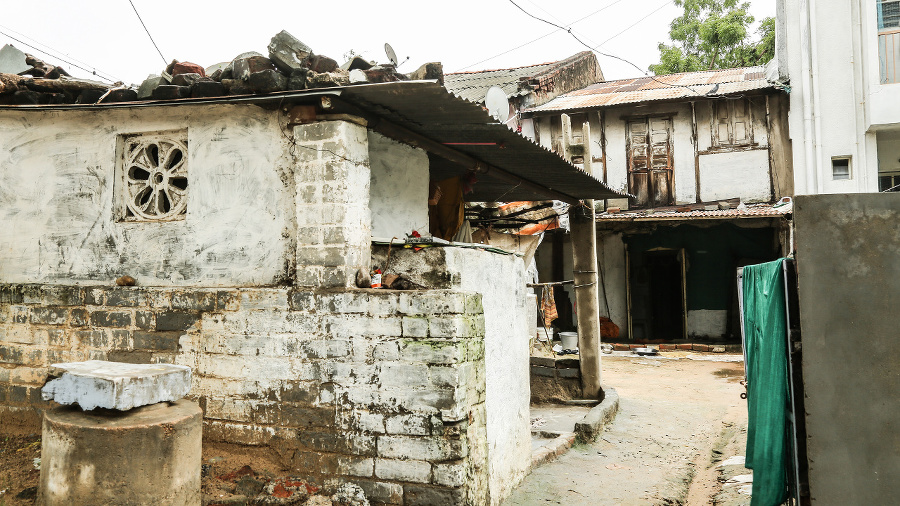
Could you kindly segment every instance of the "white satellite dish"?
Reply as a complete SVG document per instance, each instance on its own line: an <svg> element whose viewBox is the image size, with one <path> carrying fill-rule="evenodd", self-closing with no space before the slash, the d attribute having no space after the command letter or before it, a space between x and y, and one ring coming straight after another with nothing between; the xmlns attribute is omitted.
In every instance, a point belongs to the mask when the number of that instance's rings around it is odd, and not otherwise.
<svg viewBox="0 0 900 506"><path fill-rule="evenodd" d="M500 122L505 122L509 117L509 104L506 93L499 86L492 86L487 92L485 99L485 106L487 107L489 114Z"/></svg>
<svg viewBox="0 0 900 506"><path fill-rule="evenodd" d="M394 50L389 43L385 43L384 47L386 55L390 61L394 66L398 66L398 59Z"/></svg>

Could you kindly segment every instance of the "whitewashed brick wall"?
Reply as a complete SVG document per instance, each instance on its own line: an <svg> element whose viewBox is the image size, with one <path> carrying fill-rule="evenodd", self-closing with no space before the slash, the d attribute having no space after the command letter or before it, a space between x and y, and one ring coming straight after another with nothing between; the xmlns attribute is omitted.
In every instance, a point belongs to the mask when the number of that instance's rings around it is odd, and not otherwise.
<svg viewBox="0 0 900 506"><path fill-rule="evenodd" d="M291 471L329 489L349 480L360 485L375 504L483 504L487 503L487 441L485 405L484 320L480 295L446 290L403 292L380 290L307 291L283 288L237 289L195 289L29 285L0 285L0 421L36 425L45 404L39 394L50 363L91 359L137 362L172 362L192 366L195 381L189 396L198 400L205 413L204 438L270 447Z"/></svg>

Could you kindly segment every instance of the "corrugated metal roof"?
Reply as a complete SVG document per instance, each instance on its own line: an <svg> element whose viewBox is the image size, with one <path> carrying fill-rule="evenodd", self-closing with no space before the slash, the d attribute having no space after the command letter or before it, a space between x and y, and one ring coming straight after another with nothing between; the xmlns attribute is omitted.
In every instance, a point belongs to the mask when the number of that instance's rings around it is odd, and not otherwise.
<svg viewBox="0 0 900 506"><path fill-rule="evenodd" d="M563 159L560 155L528 139L493 120L481 105L458 98L434 81L412 81L343 87L341 97L351 101L368 110L419 134L444 144L453 143L451 147L472 157L516 175L523 179L578 199L616 198L623 194L611 189L599 180ZM474 192L465 197L470 201L498 201L543 200L547 197L493 178L489 173L480 176ZM449 163L432 155L432 171L449 175L460 170ZM474 145L470 143L494 143L494 145Z"/></svg>
<svg viewBox="0 0 900 506"><path fill-rule="evenodd" d="M404 81L273 93L262 95L245 95L208 98L190 98L174 100L86 104L0 106L1 110L93 110L154 107L168 107L222 103L270 104L284 106L296 103L307 103L325 96L341 99L367 113L387 120L438 143L455 145L449 147L516 176L522 180L550 189L576 199L619 198L625 196L565 160L559 155L539 145L493 120L481 105L457 97L435 81ZM490 201L543 200L548 198L547 194L520 187L488 174L479 174L474 193L466 195L468 201ZM435 156L430 156L432 175L448 177L464 173L467 169ZM490 145L470 145L480 143Z"/></svg>
<svg viewBox="0 0 900 506"><path fill-rule="evenodd" d="M691 206L687 209L680 207L661 208L641 210L624 211L613 213L608 212L597 215L597 222L666 221L693 220L698 219L728 219L781 217L792 213L792 202L776 207L772 204L741 204L731 209L717 209L707 210L701 205Z"/></svg>
<svg viewBox="0 0 900 506"><path fill-rule="evenodd" d="M765 80L765 66L750 67L685 73L601 82L582 89L567 93L530 111L537 112L558 111L597 108L616 105L697 97L714 97L776 87Z"/></svg>
<svg viewBox="0 0 900 506"><path fill-rule="evenodd" d="M444 75L444 86L460 97L473 102L483 102L488 90L493 86L499 86L509 97L527 93L527 90L520 90L519 85L520 79L529 78L550 69L557 62L546 63L517 68L458 73Z"/></svg>

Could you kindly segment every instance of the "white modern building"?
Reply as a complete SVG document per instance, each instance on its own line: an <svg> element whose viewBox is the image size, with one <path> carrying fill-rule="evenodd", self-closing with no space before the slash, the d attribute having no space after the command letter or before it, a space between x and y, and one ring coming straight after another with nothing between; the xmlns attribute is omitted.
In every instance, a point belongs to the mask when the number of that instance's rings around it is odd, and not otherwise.
<svg viewBox="0 0 900 506"><path fill-rule="evenodd" d="M795 190L796 194L848 193L884 191L900 183L900 17L900 1L894 0L777 0L779 79L790 84L790 130L793 143Z"/></svg>

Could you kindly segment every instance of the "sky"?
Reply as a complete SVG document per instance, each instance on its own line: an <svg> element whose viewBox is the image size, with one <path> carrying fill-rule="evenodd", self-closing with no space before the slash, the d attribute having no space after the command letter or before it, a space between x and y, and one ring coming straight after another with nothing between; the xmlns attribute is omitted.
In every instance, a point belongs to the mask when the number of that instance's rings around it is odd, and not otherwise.
<svg viewBox="0 0 900 506"><path fill-rule="evenodd" d="M349 51L380 63L388 63L383 44L390 43L401 62L398 70L408 74L426 62L441 61L445 73L518 67L560 60L587 49L569 33L532 18L508 0L460 0L455 2L351 0L322 2L257 0L252 1L154 0L34 0L6 5L0 18L0 46L8 43L49 63L63 66L72 76L138 84L150 74L159 73L170 60L189 61L207 67L251 50L267 55L267 45L272 36L284 29L311 47L316 54L328 56L343 64ZM521 8L536 16L565 27L591 47L624 60L597 55L606 80L642 76L649 65L658 62L657 43L668 41L668 23L682 11L672 0L514 0ZM757 20L774 15L775 0L751 0L751 12ZM158 49L145 31L142 20Z"/></svg>

